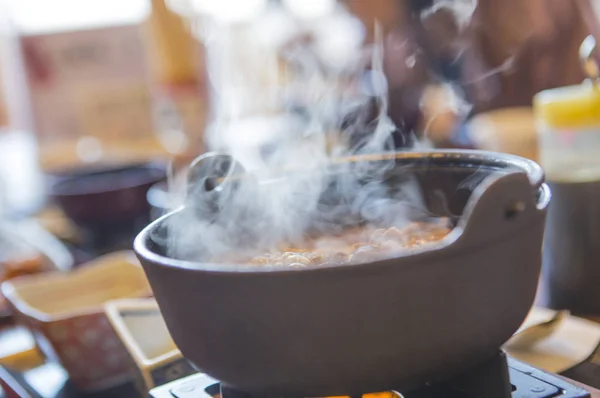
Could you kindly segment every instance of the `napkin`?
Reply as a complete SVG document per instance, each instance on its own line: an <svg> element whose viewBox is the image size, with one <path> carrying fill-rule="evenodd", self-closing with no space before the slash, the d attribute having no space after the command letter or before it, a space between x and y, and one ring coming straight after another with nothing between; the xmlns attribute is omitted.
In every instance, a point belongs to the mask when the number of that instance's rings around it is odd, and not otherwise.
<svg viewBox="0 0 600 398"><path fill-rule="evenodd" d="M523 350L516 350L507 344L504 348L508 354L517 359L552 373L561 373L589 359L600 343L600 324L570 315L560 324L554 334L530 348ZM533 307L523 324L518 331L535 324L550 320L554 316L554 311L537 307Z"/></svg>

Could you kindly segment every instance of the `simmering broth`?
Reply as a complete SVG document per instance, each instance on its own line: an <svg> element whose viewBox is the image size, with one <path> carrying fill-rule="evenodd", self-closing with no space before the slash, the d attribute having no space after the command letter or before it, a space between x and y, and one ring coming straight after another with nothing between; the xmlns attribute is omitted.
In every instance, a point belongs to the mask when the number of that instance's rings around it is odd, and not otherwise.
<svg viewBox="0 0 600 398"><path fill-rule="evenodd" d="M234 255L217 259L216 262L233 262L251 265L275 266L297 268L304 268L310 266L322 266L344 264L354 264L392 257L408 250L438 243L449 234L451 230L448 219L440 218L433 222L414 222L401 229L395 227L383 228L374 228L362 227L350 229L339 235L319 236L296 245L281 245L273 250L254 256L245 256Z"/></svg>

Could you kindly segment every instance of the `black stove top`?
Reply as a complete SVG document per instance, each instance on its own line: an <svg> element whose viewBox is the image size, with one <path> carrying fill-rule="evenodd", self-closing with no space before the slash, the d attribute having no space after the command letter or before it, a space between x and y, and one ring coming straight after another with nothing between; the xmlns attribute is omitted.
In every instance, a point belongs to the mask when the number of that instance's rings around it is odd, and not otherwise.
<svg viewBox="0 0 600 398"><path fill-rule="evenodd" d="M586 390L568 383L556 375L550 374L511 358L500 352L498 355L474 370L442 384L427 386L417 390L398 393L394 393L405 398L552 398L556 397L565 398L587 398L591 396ZM202 374L197 374L157 388L150 392L151 398L259 398L243 392L233 390L224 386L220 386L218 381Z"/></svg>

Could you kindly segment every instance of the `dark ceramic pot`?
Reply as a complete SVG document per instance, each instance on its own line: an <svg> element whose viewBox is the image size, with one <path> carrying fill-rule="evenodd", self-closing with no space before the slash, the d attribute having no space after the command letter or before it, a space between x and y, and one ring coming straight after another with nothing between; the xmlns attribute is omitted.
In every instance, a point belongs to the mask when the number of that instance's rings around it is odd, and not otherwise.
<svg viewBox="0 0 600 398"><path fill-rule="evenodd" d="M51 190L51 196L69 219L79 226L88 238L90 248L98 253L125 248L117 245L122 242L129 246L135 236L150 220L150 206L145 198L151 186L165 179L165 168L162 163L149 163L112 166L83 168L55 175Z"/></svg>
<svg viewBox="0 0 600 398"><path fill-rule="evenodd" d="M185 209L167 215L151 224L137 237L134 245L173 338L183 354L201 370L229 387L254 394L304 396L350 395L392 389L403 391L454 376L492 357L521 324L533 303L541 265L541 248L546 209L550 196L541 168L533 162L515 156L474 151L436 151L420 153L411 152L350 160L355 162L378 161L393 158L396 166L389 171L388 183L393 184L408 175L416 177L431 213L442 216L462 215L446 246L371 263L292 270L239 269L234 265L193 262L167 257L158 237L167 233L165 226L172 217L181 217Z"/></svg>

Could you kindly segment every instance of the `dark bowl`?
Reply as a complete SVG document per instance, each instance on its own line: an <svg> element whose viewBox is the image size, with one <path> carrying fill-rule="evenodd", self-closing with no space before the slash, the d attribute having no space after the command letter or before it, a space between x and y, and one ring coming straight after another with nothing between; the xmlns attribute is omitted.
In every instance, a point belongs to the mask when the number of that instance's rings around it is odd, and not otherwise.
<svg viewBox="0 0 600 398"><path fill-rule="evenodd" d="M51 197L69 219L80 228L84 247L98 255L111 251L129 248L136 234L150 222L150 206L145 198L151 186L165 179L166 169L163 164L156 162L133 164L89 167L72 170L53 175L53 182L51 188Z"/></svg>
<svg viewBox="0 0 600 398"><path fill-rule="evenodd" d="M146 200L147 193L151 186L160 181L165 179L165 167L158 163L140 164L82 168L55 175L55 181L51 189L52 196L67 216L79 225L91 225L111 223L117 221L133 219L142 214L149 214L150 206Z"/></svg>
<svg viewBox="0 0 600 398"><path fill-rule="evenodd" d="M492 357L520 326L533 303L541 264L541 246L546 210L550 197L541 168L533 162L511 155L472 151L436 151L420 153L410 152L347 160L354 162L396 161L386 180L392 186L410 175L416 178L431 213L441 216L463 215L445 245L390 259L355 265L329 266L319 268L268 270L259 267L241 269L232 264L213 264L169 258L163 245L167 222L173 218L185 216L185 208L162 217L139 234L134 245L173 338L183 354L201 370L232 388L255 394L307 396L349 395L392 389L403 391L452 377Z"/></svg>

